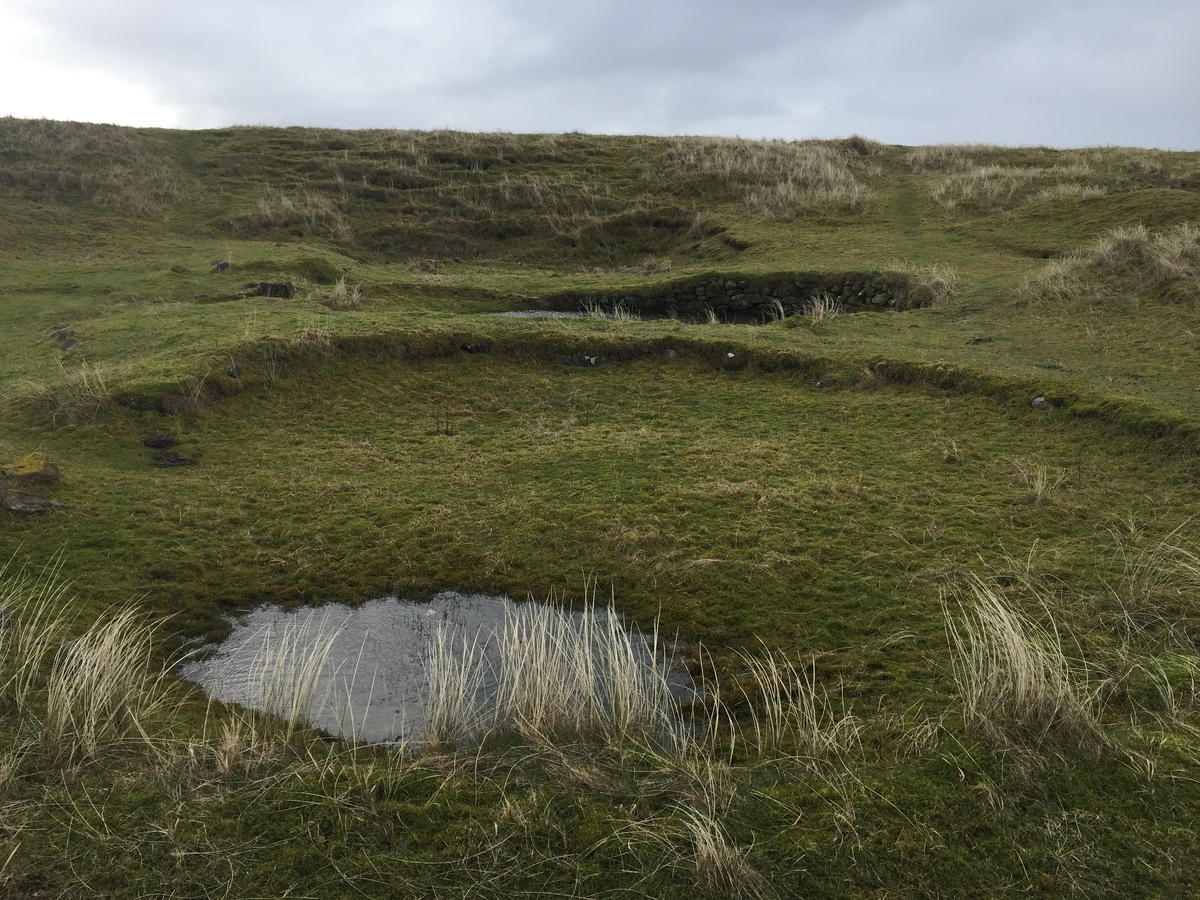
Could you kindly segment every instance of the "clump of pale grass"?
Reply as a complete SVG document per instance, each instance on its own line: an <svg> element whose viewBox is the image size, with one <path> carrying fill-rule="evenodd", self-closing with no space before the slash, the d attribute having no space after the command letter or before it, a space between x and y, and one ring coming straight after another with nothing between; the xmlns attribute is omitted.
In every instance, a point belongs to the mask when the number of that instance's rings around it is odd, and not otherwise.
<svg viewBox="0 0 1200 900"><path fill-rule="evenodd" d="M452 745L478 734L484 723L480 694L485 674L483 650L477 639L468 640L441 621L432 638L426 671L429 690L425 711L424 733L426 743L431 746Z"/></svg>
<svg viewBox="0 0 1200 900"><path fill-rule="evenodd" d="M655 741L675 724L675 705L659 659L657 630L647 638L625 629L612 605L599 617L589 605L580 616L546 605L525 604L511 608L500 636L499 684L495 701L495 725L538 734L596 734L612 744L628 740Z"/></svg>
<svg viewBox="0 0 1200 900"><path fill-rule="evenodd" d="M164 683L165 673L153 671L153 629L134 608L125 608L98 622L77 638L60 644L46 686L46 712L44 725L47 742L62 758L74 761L96 759L104 747L132 737L151 743L148 720L166 707L168 696Z"/></svg>
<svg viewBox="0 0 1200 900"><path fill-rule="evenodd" d="M1029 298L1042 301L1049 300L1070 308L1089 301L1102 301L1148 294L1164 299L1185 302L1200 302L1200 227L1192 223L1182 223L1164 232L1153 233L1143 225L1117 227L1068 257L1053 261L1039 274L1026 282L1022 292Z"/></svg>
<svg viewBox="0 0 1200 900"><path fill-rule="evenodd" d="M761 877L749 864L746 850L732 842L720 820L709 811L695 806L679 805L676 814L690 843L698 885L712 895L726 897L759 897L764 895L764 887Z"/></svg>
<svg viewBox="0 0 1200 900"><path fill-rule="evenodd" d="M681 137L668 139L664 151L665 173L668 182L701 181L744 203L755 215L765 219L788 219L811 212L834 211L860 211L868 205L872 197L870 190L856 175L865 171L858 152L836 142L767 140L763 141L715 137Z"/></svg>
<svg viewBox="0 0 1200 900"><path fill-rule="evenodd" d="M1078 180L1091 175L1091 168L1081 162L1053 167L986 165L946 174L932 186L931 195L947 215L968 214L986 214L1008 210L1032 201L1047 190L1051 190L1064 183L1070 183L1081 189Z"/></svg>
<svg viewBox="0 0 1200 900"><path fill-rule="evenodd" d="M1107 193L1101 186L1064 182L1045 188L1030 196L1029 202L1039 202L1057 200L1068 198L1086 198L1103 196Z"/></svg>
<svg viewBox="0 0 1200 900"><path fill-rule="evenodd" d="M789 754L814 762L843 755L857 743L861 725L858 719L832 700L817 684L815 658L809 666L797 666L786 658L768 651L763 657L742 656L749 677L743 688L751 713L751 725L759 755Z"/></svg>
<svg viewBox="0 0 1200 900"><path fill-rule="evenodd" d="M585 317L621 321L641 321L640 317L637 312L627 307L621 301L605 303L595 300L586 300L582 306L582 312Z"/></svg>
<svg viewBox="0 0 1200 900"><path fill-rule="evenodd" d="M764 306L760 314L764 323L772 323L781 321L787 317L787 312L783 303L779 298L771 297Z"/></svg>
<svg viewBox="0 0 1200 900"><path fill-rule="evenodd" d="M344 276L338 278L329 291L324 296L324 304L333 310L340 310L359 309L363 304L365 295L361 286L357 284L350 285Z"/></svg>
<svg viewBox="0 0 1200 900"><path fill-rule="evenodd" d="M802 314L814 324L819 324L842 314L842 309L839 299L827 292L815 293L804 305Z"/></svg>
<svg viewBox="0 0 1200 900"><path fill-rule="evenodd" d="M68 595L68 586L59 576L62 563L61 556L57 556L38 574L31 574L27 568L11 571L12 559L0 567L0 611L4 618L0 625L0 704L14 707L19 715L32 714L33 694L44 682L52 657L70 627L68 612L72 599Z"/></svg>
<svg viewBox="0 0 1200 900"><path fill-rule="evenodd" d="M1015 477L1029 489L1029 502L1036 506L1041 506L1046 503L1057 488L1066 480L1067 473L1059 471L1055 471L1040 462L1018 460L1013 463Z"/></svg>
<svg viewBox="0 0 1200 900"><path fill-rule="evenodd" d="M1200 620L1200 550L1183 538L1184 529L1191 523L1189 519L1162 538L1147 545L1143 543L1142 531L1131 522L1128 534L1115 534L1115 552L1122 565L1121 575L1109 588L1110 597L1117 605L1117 620L1128 641L1143 642L1151 631L1172 636L1169 646L1187 653L1195 653L1198 635L1193 632Z"/></svg>
<svg viewBox="0 0 1200 900"><path fill-rule="evenodd" d="M942 601L954 673L962 704L966 727L1004 743L1041 745L1050 742L1095 749L1106 743L1099 722L1096 695L1082 664L1068 660L1062 637L1054 623L1044 597L1038 597L1049 625L1044 627L1017 608L995 583L970 575L959 590L943 592Z"/></svg>
<svg viewBox="0 0 1200 900"><path fill-rule="evenodd" d="M323 194L306 191L294 197L270 188L257 202L254 211L233 220L231 226L236 234L250 234L279 229L295 229L307 234L323 236L346 241L351 237L350 229L341 212L333 202Z"/></svg>
<svg viewBox="0 0 1200 900"><path fill-rule="evenodd" d="M438 631L431 644L427 675L430 687L426 710L426 735L431 744L447 743L490 732L516 732L540 740L556 736L595 738L613 745L630 742L654 745L682 742L677 703L672 694L659 655L657 631L645 636L625 629L612 606L599 615L590 601L580 613L540 604L513 605L506 609L505 621L495 640L498 663L489 668L483 646L446 631ZM481 691L482 684L494 682L494 690Z"/></svg>
<svg viewBox="0 0 1200 900"><path fill-rule="evenodd" d="M640 260L636 269L642 274L648 275L655 274L666 274L672 272L674 268L674 264L670 257L662 256L647 255Z"/></svg>
<svg viewBox="0 0 1200 900"><path fill-rule="evenodd" d="M39 418L49 418L53 424L79 424L94 421L113 402L107 378L102 369L85 361L70 365L59 360L60 377L55 384L29 383L24 386L21 397L21 404L29 415Z"/></svg>
<svg viewBox="0 0 1200 900"><path fill-rule="evenodd" d="M248 705L265 714L263 729L265 738L277 737L287 742L297 729L314 723L317 705L325 699L319 692L322 684L322 677L332 647L343 627L330 624L327 612L319 617L314 614L291 621L277 629L270 625L266 627L259 643L260 648L250 669Z"/></svg>
<svg viewBox="0 0 1200 900"><path fill-rule="evenodd" d="M965 145L933 145L910 148L904 156L904 162L911 172L918 175L941 174L965 171L978 166L981 160L989 159L1003 152L1002 148L995 145L981 144L969 144Z"/></svg>
<svg viewBox="0 0 1200 900"><path fill-rule="evenodd" d="M929 307L940 305L952 296L957 288L958 278L957 273L948 266L936 264L918 265L906 262L893 263L893 271L903 273L908 279L908 297L916 306Z"/></svg>
<svg viewBox="0 0 1200 900"><path fill-rule="evenodd" d="M5 610L5 620L0 630L0 705L14 708L20 721L35 730L52 754L71 763L98 758L104 749L131 740L151 742L148 721L163 711L168 698L163 672L153 662L153 628L131 606L100 619L80 635L73 635L72 600L59 576L60 559L55 559L37 576L23 570L10 574L8 564L0 568L0 609Z"/></svg>

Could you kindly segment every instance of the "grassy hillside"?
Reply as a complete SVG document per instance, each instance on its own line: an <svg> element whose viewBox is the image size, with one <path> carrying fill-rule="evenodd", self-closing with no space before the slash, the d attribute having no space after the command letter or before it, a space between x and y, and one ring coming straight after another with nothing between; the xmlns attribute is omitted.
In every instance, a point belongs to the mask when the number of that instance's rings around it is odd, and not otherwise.
<svg viewBox="0 0 1200 900"><path fill-rule="evenodd" d="M824 142L248 128L179 132L0 118L0 453L5 507L0 516L0 775L0 893L13 896L532 896L1193 895L1200 794L1200 487L1200 154L1113 148L888 147L860 138ZM686 710L687 746L591 722L537 726L527 718L404 753L334 740L263 715L210 703L170 673L180 655L228 632L229 616L259 604L356 603L387 594L422 600L448 588L581 604L591 583L628 618L678 636L704 698ZM630 302L669 291L686 297L676 318L637 319ZM875 284L906 285L906 300L848 315ZM584 318L518 318L495 313L574 306L602 297ZM770 284L773 306L745 299Z"/></svg>

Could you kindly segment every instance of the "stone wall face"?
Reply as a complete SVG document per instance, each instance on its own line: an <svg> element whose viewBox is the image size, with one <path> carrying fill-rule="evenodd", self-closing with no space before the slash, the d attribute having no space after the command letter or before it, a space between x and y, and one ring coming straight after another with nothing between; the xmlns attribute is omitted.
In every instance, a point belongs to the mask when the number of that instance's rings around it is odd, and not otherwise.
<svg viewBox="0 0 1200 900"><path fill-rule="evenodd" d="M708 276L623 294L600 294L572 293L546 297L541 304L548 309L566 311L594 309L611 312L619 308L646 318L708 319L712 315L722 322L761 322L777 319L781 308L784 316L807 312L816 296L827 295L836 301L841 312L847 313L880 310L907 310L928 304L911 295L907 276L895 272L881 273L852 272L848 273L795 273L770 276Z"/></svg>

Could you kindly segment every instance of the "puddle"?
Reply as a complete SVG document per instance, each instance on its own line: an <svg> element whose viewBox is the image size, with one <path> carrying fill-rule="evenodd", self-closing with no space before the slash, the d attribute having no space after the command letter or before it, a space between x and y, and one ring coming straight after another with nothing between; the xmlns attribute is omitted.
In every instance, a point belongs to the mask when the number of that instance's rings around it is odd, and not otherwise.
<svg viewBox="0 0 1200 900"><path fill-rule="evenodd" d="M266 605L235 621L230 636L207 657L184 662L180 675L200 685L211 697L309 722L333 735L376 743L417 746L424 741L428 716L434 716L432 727L445 734L445 703L430 705L431 684L453 682L451 703L464 709L462 736L513 712L513 697L547 684L570 685L571 695L558 698L570 710L593 704L622 706L624 699L607 696L618 682L644 694L660 727L670 728L679 704L696 698L688 673L670 659L671 645L650 635L627 631L608 609L568 610L532 601L516 603L505 597L444 592L426 604L383 597L352 608L341 604L285 610ZM583 670L591 684L578 681ZM606 669L614 659L619 671Z"/></svg>

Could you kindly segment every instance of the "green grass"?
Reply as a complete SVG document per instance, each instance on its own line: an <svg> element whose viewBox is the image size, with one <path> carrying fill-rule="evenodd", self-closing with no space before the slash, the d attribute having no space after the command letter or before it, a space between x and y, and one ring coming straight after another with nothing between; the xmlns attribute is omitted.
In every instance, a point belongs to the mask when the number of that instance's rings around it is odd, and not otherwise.
<svg viewBox="0 0 1200 900"><path fill-rule="evenodd" d="M58 484L5 485L66 504L40 517L0 512L0 602L23 626L0 630L0 893L78 896L313 895L847 896L994 893L1101 896L1194 895L1198 754L1200 444L1194 251L1199 155L1130 149L896 148L861 140L809 142L243 128L178 133L0 119L0 303L7 338L0 359L0 466L39 450L64 473ZM513 727L404 754L331 742L286 721L209 704L163 670L191 642L225 634L229 614L263 603L357 602L388 593L422 599L449 588L588 603L589 584L610 592L622 615L682 641L692 672L709 686L685 751L645 740L642 727L558 727L513 712ZM489 316L569 294L621 295L691 278L904 270L926 285L934 304L911 312L794 316L756 326L633 320L622 315L548 321ZM143 439L164 432L197 465L159 469ZM252 296L259 281L290 280L299 291L292 301ZM303 685L271 682L280 698L303 698ZM580 356L605 358L598 368L563 364Z"/></svg>

